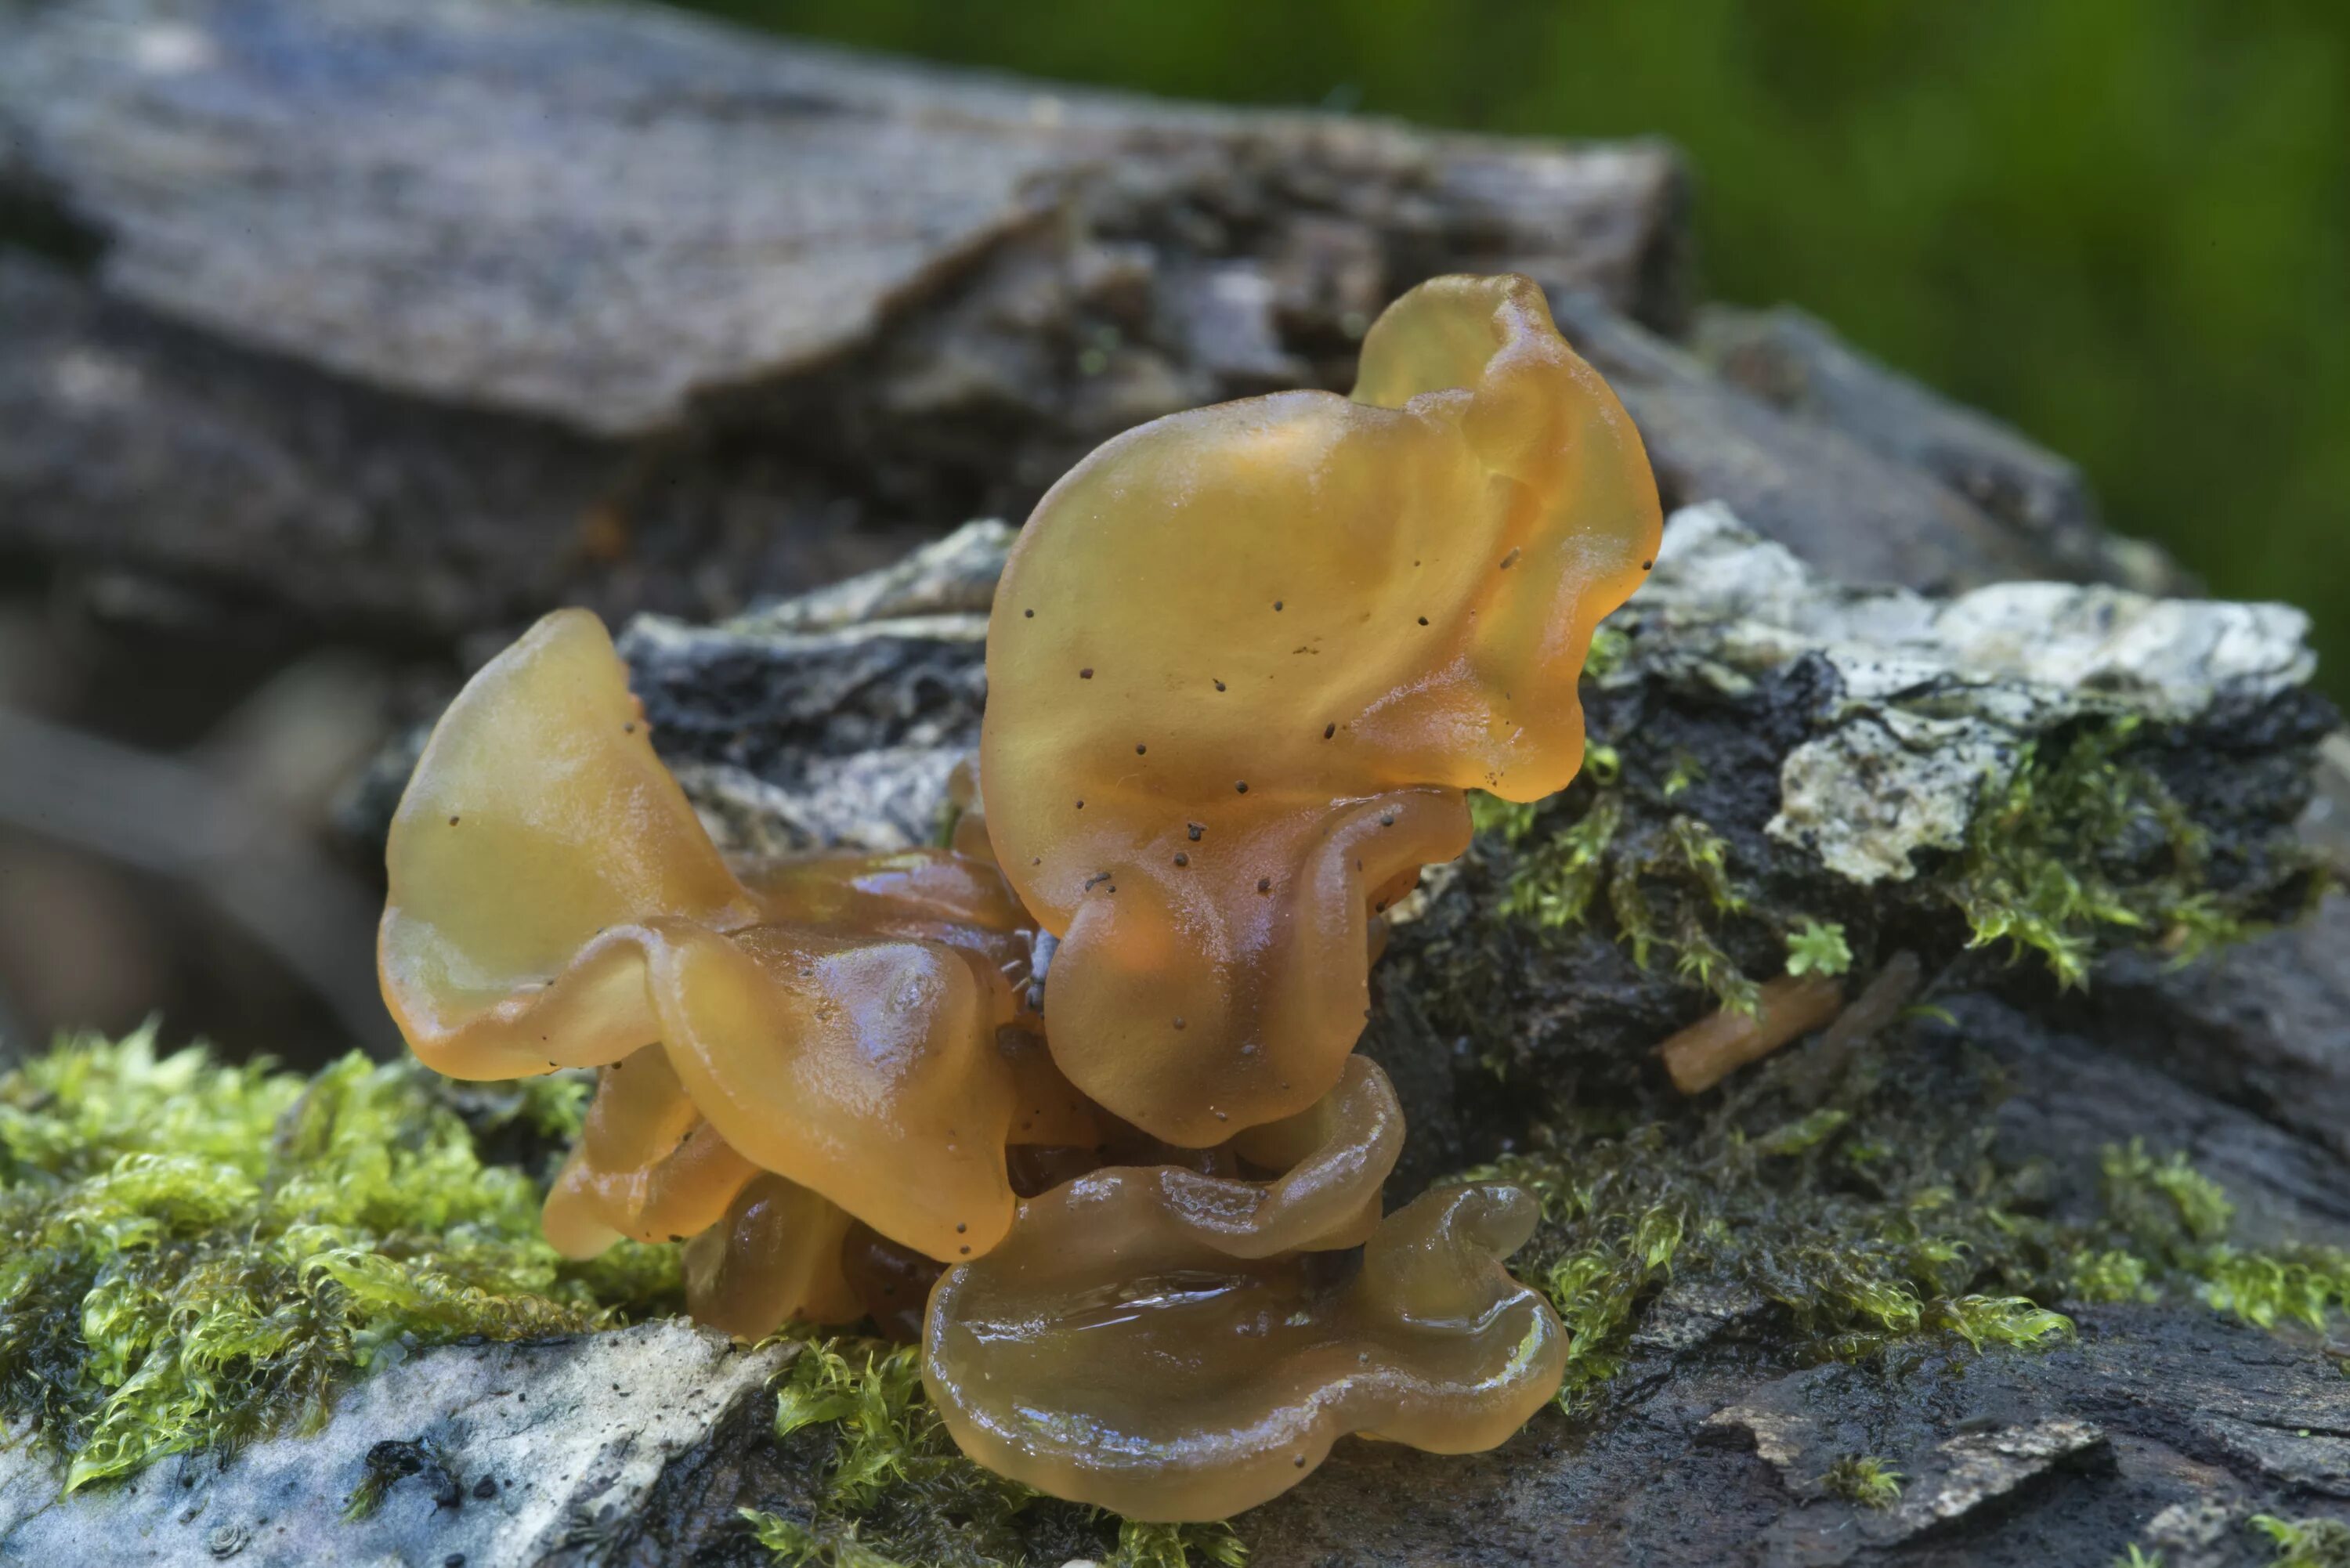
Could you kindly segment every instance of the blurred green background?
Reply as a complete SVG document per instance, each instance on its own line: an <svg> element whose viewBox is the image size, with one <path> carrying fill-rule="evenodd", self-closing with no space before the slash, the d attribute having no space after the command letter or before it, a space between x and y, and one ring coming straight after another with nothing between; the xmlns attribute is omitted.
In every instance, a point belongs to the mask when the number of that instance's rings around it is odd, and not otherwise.
<svg viewBox="0 0 2350 1568"><path fill-rule="evenodd" d="M1192 98L1354 109L1468 129L1561 136L1667 135L1685 149L1698 178L1697 226L1707 296L1748 304L1795 301L1883 358L2013 423L2085 465L2116 526L2160 540L2222 595L2292 598L2315 613L2327 686L2350 693L2350 0L1046 0L1016 5L935 0L696 0L696 8L796 34L956 62Z"/></svg>

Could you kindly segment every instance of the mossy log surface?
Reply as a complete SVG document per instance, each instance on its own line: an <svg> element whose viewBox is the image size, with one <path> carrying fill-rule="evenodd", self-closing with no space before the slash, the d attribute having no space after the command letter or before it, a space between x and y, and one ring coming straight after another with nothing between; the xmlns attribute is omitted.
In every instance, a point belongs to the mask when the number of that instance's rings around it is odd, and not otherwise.
<svg viewBox="0 0 2350 1568"><path fill-rule="evenodd" d="M1428 881L1382 960L1371 1033L1413 1127L1393 1200L1443 1174L1497 1164L1542 1193L1546 1220L1516 1264L1576 1329L1565 1398L1495 1453L1452 1459L1351 1442L1295 1491L1223 1529L1154 1530L1034 1499L954 1458L889 1346L806 1338L733 1353L671 1320L661 1257L565 1271L532 1225L562 1104L461 1095L353 1059L316 1078L133 1062L141 1089L52 1055L0 1085L0 1220L12 1239L0 1303L0 1561L945 1564L1506 1565L1649 1563L2329 1563L2350 1552L2350 900L2317 890L2344 816L2303 815L2328 730L2292 612L2007 584L1986 598L1909 597L2033 576L2177 591L2164 561L2106 533L2067 464L1850 353L1814 322L1696 310L1670 153L1432 136L1339 118L1224 114L842 58L630 7L240 0L0 0L0 548L201 641L276 625L448 652L566 598L638 616L621 639L663 750L731 853L920 842L937 830L946 772L976 742L985 613L1008 532L984 524L823 595L772 600L992 510L1014 516L1074 455L1144 417L1270 386L1346 383L1358 317L1433 271L1524 269L1627 400L1679 516L1656 583L1602 638L1585 694L1596 745L1583 781L1534 809L1485 807L1470 857ZM1658 1044L1795 969L1847 988L1837 1022L1690 1098L1667 1082ZM377 836L413 754L387 755L348 826ZM504 168L543 205L468 178Z"/></svg>
<svg viewBox="0 0 2350 1568"><path fill-rule="evenodd" d="M1390 1069L1413 1129L1392 1199L1466 1167L1496 1166L1542 1195L1545 1222L1513 1267L1548 1293L1575 1334L1563 1399L1494 1454L1452 1459L1355 1442L1292 1493L1221 1530L1154 1531L1036 1499L961 1461L920 1399L909 1354L866 1341L789 1339L727 1397L663 1411L655 1461L629 1448L629 1419L577 1390L586 1356L627 1362L608 1382L709 1382L707 1343L632 1328L493 1354L436 1341L540 1333L539 1313L659 1313L657 1276L567 1281L530 1251L525 1211L500 1199L494 1302L449 1317L386 1296L336 1305L391 1357L286 1342L307 1383L252 1375L194 1411L193 1448L47 1507L53 1461L21 1449L0 1547L132 1539L164 1552L220 1536L262 1561L297 1561L333 1542L420 1561L926 1563L1250 1561L1256 1563L2103 1562L2137 1545L2174 1563L2262 1563L2277 1554L2255 1518L2318 1530L2350 1503L2350 899L2323 897L2321 855L2296 829L2332 711L2312 694L2293 612L2018 584L1946 599L1836 586L1712 506L1675 515L1650 585L1605 629L1584 691L1595 744L1583 780L1534 808L1483 803L1471 856L1426 877L1382 960L1369 1049ZM945 771L976 737L985 614L1009 531L976 524L888 570L709 627L642 618L621 639L660 746L725 844L750 857L810 844L904 845L941 831ZM1700 1016L1758 1005L1764 984L1791 970L1847 988L1836 1022L1692 1098L1669 1083L1654 1047ZM502 1193L500 1170L544 1177L547 1136L515 1133L518 1107L418 1099L390 1078L375 1093L474 1130L464 1189ZM156 1407L80 1366L45 1431L69 1449ZM311 1414L358 1376L320 1437L273 1437L223 1463L222 1437ZM429 1269L440 1246L381 1218L343 1241ZM542 1385L574 1392L519 1427L481 1410ZM72 1367L73 1328L51 1314L46 1355ZM20 1206L77 1204L20 1173ZM41 1179L130 1151L120 1137ZM260 1191L286 1187L284 1135Z"/></svg>

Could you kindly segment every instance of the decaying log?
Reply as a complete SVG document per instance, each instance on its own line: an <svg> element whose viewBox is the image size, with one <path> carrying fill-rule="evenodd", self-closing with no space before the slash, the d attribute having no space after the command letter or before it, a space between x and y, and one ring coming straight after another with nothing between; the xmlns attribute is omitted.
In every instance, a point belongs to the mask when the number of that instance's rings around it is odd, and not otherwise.
<svg viewBox="0 0 2350 1568"><path fill-rule="evenodd" d="M1403 287L1443 270L1523 270L1551 289L1570 332L1623 388L1675 503L1724 499L1759 529L1850 578L1951 587L2022 573L2114 576L2126 560L1976 483L2033 463L2030 445L1978 421L1954 469L1948 443L1886 431L1887 419L1950 424L1919 399L1825 398L1794 414L1671 346L1692 314L1680 169L1659 144L1571 145L1429 133L1339 116L1217 111L898 64L743 36L652 9L371 0L321 8L293 0L8 0L0 17L0 550L81 572L169 579L174 602L327 633L431 640L512 625L560 601L711 617L882 562L958 517L1021 514L1073 458L1114 431L1169 410L1283 386L1346 386L1364 323Z"/></svg>
<svg viewBox="0 0 2350 1568"><path fill-rule="evenodd" d="M313 621L442 635L505 622L563 599L712 612L894 557L915 525L1024 505L1085 448L1139 419L1240 393L1344 377L1363 324L1400 287L1440 270L1520 268L1664 327L1686 316L1679 167L1661 146L1567 147L1434 135L1326 116L1225 113L920 68L748 37L652 9L382 0L323 8L287 0L103 0L6 7L0 89L0 188L85 265L0 253L0 547L172 576Z"/></svg>
<svg viewBox="0 0 2350 1568"><path fill-rule="evenodd" d="M2091 738L2160 797L2173 836L2098 846L2100 876L2156 878L2183 843L2225 935L2297 914L2350 793L2312 794L2312 756L2333 740L2294 611L2144 597L2181 591L2168 563L2106 533L2068 464L1853 353L1808 318L1698 311L1670 151L1444 136L1341 118L1209 110L895 64L743 36L643 7L450 0L0 0L0 553L118 607L166 604L195 633L257 623L452 658L559 601L612 618L661 750L730 854L922 842L983 711L984 618L1011 529L1045 484L1103 436L1170 410L1282 386L1345 386L1364 322L1401 287L1451 268L1529 272L1642 426L1676 519L1652 585L1612 624L1584 694L1598 750L1567 796L1496 828L1412 898L1380 965L1366 1047L1388 1067L1412 1127L1390 1197L1541 1137L1595 1097L1669 1118L1741 1096L1752 1066L1686 1102L1665 1086L1653 1047L1786 965L1793 926L1830 922L1851 949L1847 1018L1776 1064L1821 1094L1913 1001L1932 1013L1895 1068L1966 1058L2009 1085L1980 1130L2054 1215L2094 1202L2104 1147L2178 1150L2230 1192L2244 1241L2350 1242L2350 899L2190 962L2191 921L2080 937L2083 989L2060 993L2039 961L1974 946L1963 876L1981 816L2028 769ZM1576 1417L1548 1410L1497 1453L1461 1459L1359 1442L1239 1527L1256 1565L2108 1561L2135 1542L2177 1568L2254 1563L2252 1512L2343 1514L2350 1489L2350 1394L2339 1339L2251 1328L2189 1299L2081 1307L2078 1339L2033 1355L1921 1341L1902 1355L1815 1365L1762 1296L1690 1272L1643 1298L1622 1369ZM817 1427L778 1441L764 1382L779 1366L669 1324L509 1348L442 1347L355 1389L329 1426L66 1501L35 1449L0 1455L0 1557L701 1563L758 1562L736 1509L808 1510L833 1451ZM1908 1487L1880 1512L1831 1496L1825 1475L1861 1453L1903 1471ZM349 803L353 835L379 835L414 753L391 752ZM375 1477L381 1511L346 1524L342 1499ZM1035 1561L1062 1563L1075 1544L1035 1525ZM1559 844L1589 849L1605 877L1585 888Z"/></svg>
<svg viewBox="0 0 2350 1568"><path fill-rule="evenodd" d="M2001 1162L2043 1172L2036 1201L2061 1214L2097 1201L2101 1149L2137 1141L2182 1154L2235 1200L2243 1243L2350 1243L2350 1166L2339 1137L2350 1079L2350 898L2293 928L2181 969L2143 937L2119 931L2085 992L2059 1000L2031 966L1977 952L1947 898L1948 832L1983 804L1982 777L1903 764L1857 737L1929 717L1994 781L2034 746L2087 724L2129 721L2135 752L2202 826L2214 867L2289 898L2311 752L2329 722L2292 611L2022 586L1950 602L1834 586L1710 507L1675 516L1652 583L1614 624L1624 639L1584 693L1628 841L1687 813L1721 836L1724 868L1760 913L1783 902L1838 919L1875 976L1797 1065L1833 1079L1867 1034L1888 1031L1924 978L1939 1017L1938 1055L1985 1060L2009 1089L1982 1129ZM1548 1410L1496 1453L1459 1459L1353 1443L1296 1490L1238 1521L1254 1563L1503 1568L1532 1563L2106 1562L2130 1542L2179 1563L2252 1564L2252 1513L2323 1514L2350 1499L2350 1386L2335 1368L2345 1346L2230 1321L2197 1299L2071 1308L2078 1338L2029 1353L1933 1339L1857 1365L1810 1365L1761 1295L1691 1273L1644 1303L1624 1369L1574 1418ZM984 616L1009 530L978 524L889 570L710 628L641 618L621 638L659 743L730 849L749 857L813 843L908 844L934 826L946 768L976 737ZM1496 912L1513 865L1541 850L1547 813L1514 846L1484 836L1462 868L1424 888L1378 971L1378 1014L1365 1044L1388 1068L1412 1129L1393 1196L1483 1157L1596 1089L1638 1094L1658 1042L1714 1004L1661 964L1639 968L1604 918L1548 930ZM807 1435L777 1444L763 1422L717 1411L614 1507L599 1535L608 1562L733 1561L734 1508L808 1508L831 1449ZM382 1427L377 1401L306 1460L276 1443L211 1483L227 1506L296 1459L339 1487ZM477 1528L411 1484L358 1540L414 1553ZM1825 837L1790 802L1832 800L1843 768L1866 766L1886 809L1851 833ZM1903 1474L1905 1490L1882 1511L1856 1508L1825 1484L1835 1463L1865 1453ZM417 1425L461 1475L523 1461L428 1412ZM96 1535L68 1509L24 1527L78 1544ZM2033 639L1994 635L2011 599L2035 606ZM1721 939L1759 975L1779 958L1726 929ZM577 1421L549 1424L550 1464L567 1464ZM543 1376L560 1387L580 1349L547 1350ZM1040 1512L1037 1562L1069 1551ZM1658 1085L1662 1115L1690 1104ZM2049 680L2068 662L2097 678Z"/></svg>

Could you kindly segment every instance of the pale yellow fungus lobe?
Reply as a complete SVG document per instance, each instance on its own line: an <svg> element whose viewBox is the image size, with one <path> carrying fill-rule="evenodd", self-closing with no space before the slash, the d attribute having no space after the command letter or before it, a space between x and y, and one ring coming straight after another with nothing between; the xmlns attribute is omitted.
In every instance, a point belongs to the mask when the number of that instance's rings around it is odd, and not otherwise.
<svg viewBox="0 0 2350 1568"><path fill-rule="evenodd" d="M1606 383L1559 338L1536 286L1509 277L1440 277L1405 295L1370 329L1353 397L1299 390L1169 416L1108 441L1054 486L1023 531L1000 588L989 643L990 699L983 742L988 829L1005 872L1037 920L1063 939L1052 979L1052 1049L1076 1086L1118 1115L1176 1144L1202 1145L1308 1107L1334 1084L1364 1016L1373 903L1422 863L1452 858L1468 842L1467 788L1534 801L1572 779L1584 746L1576 682L1595 623L1635 588L1660 535L1657 493L1638 437Z"/></svg>
<svg viewBox="0 0 2350 1568"><path fill-rule="evenodd" d="M621 664L594 617L570 610L548 617L469 682L429 742L391 828L380 961L386 1000L419 1057L452 1076L499 1079L580 1065L604 1069L583 1144L549 1199L550 1235L577 1252L622 1234L647 1238L729 1228L749 1245L794 1216L821 1215L833 1238L825 1271L703 1257L709 1299L740 1300L743 1279L813 1293L802 1300L726 1309L729 1320L857 1309L837 1280L838 1206L897 1241L944 1261L972 1255L1000 1240L1013 1215L1004 1149L1024 1103L1035 1136L1084 1138L1093 1118L1032 1046L1007 1050L997 1033L1024 1014L1025 919L993 867L940 852L811 858L739 879L723 863L650 742Z"/></svg>
<svg viewBox="0 0 2350 1568"><path fill-rule="evenodd" d="M461 1078L598 1068L584 1135L546 1201L548 1237L575 1256L627 1238L680 1239L693 1314L746 1337L795 1316L923 1334L925 1384L959 1445L1005 1477L1148 1521L1217 1519L1286 1490L1350 1431L1452 1453L1500 1443L1556 1391L1567 1347L1550 1306L1501 1266L1536 1222L1534 1199L1499 1183L1443 1188L1382 1219L1380 1189L1404 1138L1393 1086L1355 1046L1389 905L1469 842L1468 789L1523 803L1565 786L1584 751L1576 684L1594 628L1652 565L1660 528L1654 479L1621 405L1557 335L1539 290L1523 277L1451 278L1414 289L1371 327L1353 398L1296 391L1170 417L1106 443L1046 495L1013 553L992 619L983 763L951 781L950 850L803 858L730 871L658 758L604 629L582 611L550 616L469 683L428 744L392 828L380 963L386 998L421 1058ZM1700 1032L1667 1057L1730 1060L1743 1045ZM1795 1021L1811 995L1763 989L1768 1028Z"/></svg>

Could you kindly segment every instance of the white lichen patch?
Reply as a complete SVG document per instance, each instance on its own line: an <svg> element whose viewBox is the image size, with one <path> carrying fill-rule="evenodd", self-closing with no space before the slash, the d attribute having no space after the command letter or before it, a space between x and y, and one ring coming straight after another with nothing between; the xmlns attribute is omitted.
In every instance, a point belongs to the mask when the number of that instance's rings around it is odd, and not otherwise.
<svg viewBox="0 0 2350 1568"><path fill-rule="evenodd" d="M1781 769L1782 809L1768 827L1773 836L1814 852L1835 872L1860 884L1912 877L1917 850L1958 848L1985 788L2005 784L2034 737L2074 717L2134 715L2173 722L2192 720L2224 701L2259 701L2308 680L2314 670L2306 616L2291 606L2155 598L2106 586L2004 583L1941 600L1899 587L1853 587L1824 580L1783 547L1755 536L1719 503L1684 508L1668 521L1655 573L1613 625L1633 633L1633 655L1608 680L1657 672L1731 691L1808 655L1831 668L1837 685L1826 732L1790 752Z"/></svg>
<svg viewBox="0 0 2350 1568"><path fill-rule="evenodd" d="M1856 716L1822 738L1793 749L1781 767L1782 809L1766 828L1775 837L1813 851L1834 872L1858 884L1914 876L1910 854L1919 848L1960 849L1983 780L2004 781L2014 769L2016 741L1994 725L1975 719L1942 719L1887 708Z"/></svg>
<svg viewBox="0 0 2350 1568"><path fill-rule="evenodd" d="M91 1564L234 1562L266 1568L324 1563L524 1563L594 1559L598 1543L628 1539L673 1470L689 1474L748 1402L773 1406L766 1388L796 1348L783 1345L749 1352L675 1318L617 1331L529 1344L445 1346L423 1351L346 1394L324 1431L267 1438L227 1457L206 1456L153 1467L117 1485L57 1507L62 1470L36 1447L19 1443L0 1455L0 1561ZM373 1469L380 1494L344 1515Z"/></svg>

